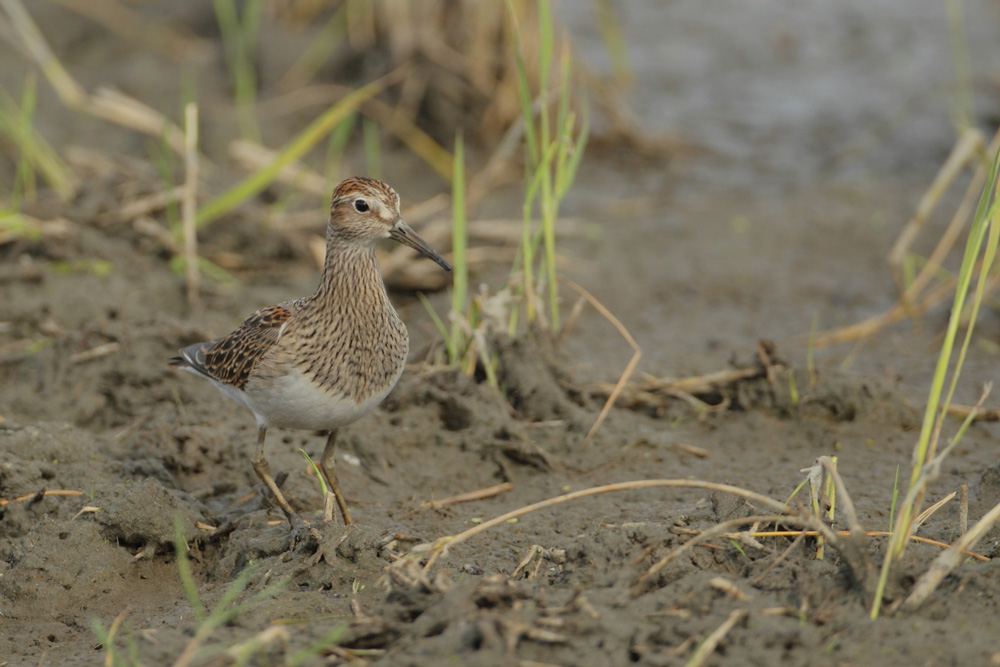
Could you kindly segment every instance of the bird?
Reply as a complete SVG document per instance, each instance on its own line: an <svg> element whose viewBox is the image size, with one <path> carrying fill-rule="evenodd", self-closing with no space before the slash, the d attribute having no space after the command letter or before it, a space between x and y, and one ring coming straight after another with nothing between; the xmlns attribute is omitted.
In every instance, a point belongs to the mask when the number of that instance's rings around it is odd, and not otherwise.
<svg viewBox="0 0 1000 667"><path fill-rule="evenodd" d="M297 516L275 482L265 455L266 430L273 427L329 432L318 467L333 494L345 525L353 522L337 481L334 451L338 430L363 416L383 401L399 380L408 356L410 335L390 301L375 254L376 244L389 238L414 249L450 272L452 266L401 218L399 194L387 184L367 177L350 177L338 184L333 192L326 232L326 254L319 285L313 295L259 309L227 336L183 347L167 364L206 378L223 393L253 413L258 429L257 445L250 463L292 526ZM329 503L324 519L332 520Z"/></svg>

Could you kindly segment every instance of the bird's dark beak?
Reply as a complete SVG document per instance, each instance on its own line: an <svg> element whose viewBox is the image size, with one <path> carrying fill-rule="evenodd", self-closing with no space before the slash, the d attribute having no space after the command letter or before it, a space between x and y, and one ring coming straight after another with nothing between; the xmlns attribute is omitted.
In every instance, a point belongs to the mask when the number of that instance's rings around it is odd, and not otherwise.
<svg viewBox="0 0 1000 667"><path fill-rule="evenodd" d="M443 268L448 271L452 270L451 265L410 227L400 218L392 228L390 232L390 238L398 242L408 246L416 250L421 254L433 260Z"/></svg>

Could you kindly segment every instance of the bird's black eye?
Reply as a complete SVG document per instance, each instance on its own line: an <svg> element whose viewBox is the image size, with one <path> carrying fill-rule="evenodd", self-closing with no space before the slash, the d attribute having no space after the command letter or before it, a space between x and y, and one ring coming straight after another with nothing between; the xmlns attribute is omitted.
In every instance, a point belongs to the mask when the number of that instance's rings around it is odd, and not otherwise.
<svg viewBox="0 0 1000 667"><path fill-rule="evenodd" d="M369 205L364 199L357 199L354 203L355 210L361 213L367 212L370 210Z"/></svg>

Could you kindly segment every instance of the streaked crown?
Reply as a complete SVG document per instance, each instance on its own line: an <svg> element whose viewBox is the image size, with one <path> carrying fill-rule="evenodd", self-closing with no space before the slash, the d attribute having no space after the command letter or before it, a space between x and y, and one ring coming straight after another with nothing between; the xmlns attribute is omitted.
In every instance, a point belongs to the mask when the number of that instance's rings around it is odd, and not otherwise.
<svg viewBox="0 0 1000 667"><path fill-rule="evenodd" d="M387 238L392 227L400 220L400 198L393 188L378 180L362 177L352 177L343 181L335 188L331 202L330 225L334 231L343 237L356 239L360 242L372 242Z"/></svg>

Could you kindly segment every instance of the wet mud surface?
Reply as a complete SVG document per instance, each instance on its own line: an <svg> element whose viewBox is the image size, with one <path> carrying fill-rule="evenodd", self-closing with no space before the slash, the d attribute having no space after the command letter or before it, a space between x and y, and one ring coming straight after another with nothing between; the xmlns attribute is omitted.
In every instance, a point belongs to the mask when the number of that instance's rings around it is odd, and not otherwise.
<svg viewBox="0 0 1000 667"><path fill-rule="evenodd" d="M869 620L873 572L881 565L886 539L875 535L818 555L815 538L711 538L648 576L649 568L704 529L770 509L715 490L674 487L617 491L564 502L492 527L428 559L437 541L534 502L602 485L659 478L732 484L784 502L818 457L834 455L865 530L888 530L895 472L905 480L947 310L889 328L862 345L818 349L807 363L808 331L848 324L888 308L897 296L884 256L954 142L946 94L952 75L946 17L938 2L857 4L784 12L780 3L725 3L713 19L694 1L663 8L651 2L630 4L623 14L639 82L629 98L647 129L678 136L686 148L652 158L595 142L564 211L598 230L562 246L575 259L566 272L618 315L643 348L639 372L674 378L740 368L751 372L701 398L727 407L702 414L683 400L626 395L591 439L585 437L604 403L596 383L613 383L633 352L605 319L588 309L558 345L531 334L497 342L503 396L476 378L423 363L435 328L412 293L391 295L414 338L411 363L386 403L339 434L339 476L356 525L323 524L323 496L300 449L317 458L326 440L322 434L274 429L267 455L289 501L311 525L290 531L279 510L269 508L249 462L257 434L252 417L205 383L164 365L179 347L227 332L257 307L310 293L318 277L305 239L316 229L288 233L259 201L207 229L202 240L207 257L238 257L238 286L207 285L202 312L192 313L164 248L115 212L163 185L123 131L69 114L41 87L38 125L56 145L102 149L74 161L87 187L69 207L43 194L32 215L67 220L65 233L0 244L0 499L0 624L0 665L92 665L105 660L94 624L115 628L115 645L149 665L172 664L197 641L203 650L194 664L230 664L259 640L253 664L293 664L316 641L327 646L305 664L442 665L670 665L686 663L713 632L724 630L706 665L995 664L1000 658L996 629L1000 584L997 560L965 562L920 609ZM108 56L100 28L53 5L35 18L87 84L110 81L165 109L177 103L176 81L153 87L120 53L153 58L122 39ZM968 483L971 522L1000 502L997 426L976 422L941 469L930 503ZM1000 107L997 89L1000 15L994 3L967 3L979 122L992 133ZM971 404L995 373L1000 322L991 311L981 323L957 398ZM413 158L398 151L385 160L386 179L412 204L445 188L415 174ZM237 609L203 637L204 617L185 591L174 546L175 521L183 528L190 568L204 607ZM905 597L941 548L913 543L887 590L887 605ZM959 508L953 500L921 526L920 536L951 543L958 535ZM599 34L589 13L564 12L583 53L600 53ZM481 215L516 218L521 207L515 189L486 198ZM224 60L217 52L198 86L224 89ZM441 505L440 499L504 484L483 500ZM948 221L946 213L931 219L920 242L929 249ZM990 559L999 554L1000 532L994 528L975 550ZM224 121L207 121L206 141L224 147ZM220 93L202 93L203 105L233 117ZM24 75L5 54L0 69L5 85Z"/></svg>

